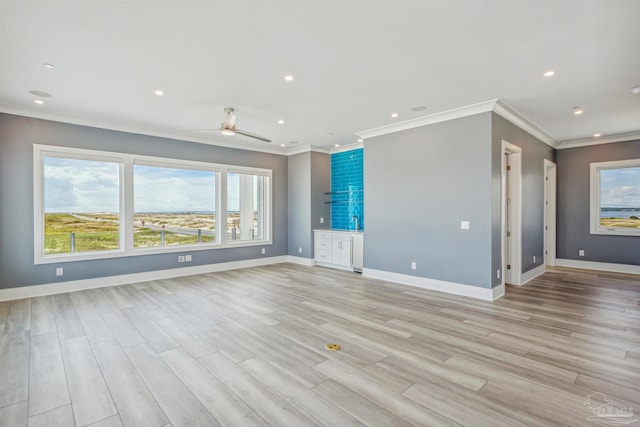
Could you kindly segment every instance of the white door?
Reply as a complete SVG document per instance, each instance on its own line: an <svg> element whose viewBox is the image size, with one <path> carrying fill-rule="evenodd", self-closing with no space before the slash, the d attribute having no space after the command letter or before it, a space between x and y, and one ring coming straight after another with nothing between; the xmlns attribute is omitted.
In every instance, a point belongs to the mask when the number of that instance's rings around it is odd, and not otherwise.
<svg viewBox="0 0 640 427"><path fill-rule="evenodd" d="M505 283L509 284L513 283L512 267L513 261L511 256L512 250L512 233L513 225L512 220L513 216L512 191L513 186L511 182L511 155L508 153L504 153L505 159L504 164L505 190L505 207L504 211L505 219L504 242L504 253Z"/></svg>

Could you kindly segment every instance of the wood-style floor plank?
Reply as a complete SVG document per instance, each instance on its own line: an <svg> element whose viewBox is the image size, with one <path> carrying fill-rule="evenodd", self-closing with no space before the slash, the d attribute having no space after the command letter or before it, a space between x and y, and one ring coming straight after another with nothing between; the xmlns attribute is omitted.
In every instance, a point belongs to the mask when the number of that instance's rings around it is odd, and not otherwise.
<svg viewBox="0 0 640 427"><path fill-rule="evenodd" d="M150 393L146 385L136 371L117 341L106 341L92 345L95 355L117 408L119 414L125 426L143 426L158 427L163 426L169 422L164 413Z"/></svg>
<svg viewBox="0 0 640 427"><path fill-rule="evenodd" d="M37 415L71 403L68 391L67 382L58 335L55 331L45 334L31 337L29 387L29 416Z"/></svg>
<svg viewBox="0 0 640 427"><path fill-rule="evenodd" d="M11 301L0 302L0 426L52 425L97 427L207 425L235 426L298 425L363 425L379 426L436 425L505 426L536 425L591 425L592 410L584 404L593 393L601 393L621 407L640 413L640 277L636 275L554 268L521 287L506 286L506 296L494 302L466 298L367 278L350 272L289 264L279 264ZM330 351L324 346L332 341L343 346L339 351Z"/></svg>
<svg viewBox="0 0 640 427"><path fill-rule="evenodd" d="M117 414L116 409L92 350L87 337L78 337L61 341L64 362L76 425L83 426L91 424Z"/></svg>
<svg viewBox="0 0 640 427"><path fill-rule="evenodd" d="M30 335L28 331L15 334L4 334L0 339L0 385L0 408L29 399L29 376L30 354Z"/></svg>

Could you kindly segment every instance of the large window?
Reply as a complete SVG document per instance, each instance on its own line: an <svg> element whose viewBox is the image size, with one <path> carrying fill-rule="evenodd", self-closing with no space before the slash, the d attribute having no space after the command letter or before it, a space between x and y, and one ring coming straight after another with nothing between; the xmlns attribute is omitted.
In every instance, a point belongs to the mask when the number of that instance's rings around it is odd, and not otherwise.
<svg viewBox="0 0 640 427"><path fill-rule="evenodd" d="M216 172L212 171L134 164L134 244L135 248L175 245L195 244L216 241Z"/></svg>
<svg viewBox="0 0 640 427"><path fill-rule="evenodd" d="M591 163L591 199L590 230L592 234L633 235L640 235L640 159L634 160L595 163Z"/></svg>
<svg viewBox="0 0 640 427"><path fill-rule="evenodd" d="M43 255L119 250L121 246L121 205L120 188L122 164L116 161L104 160L97 156L82 159L57 157L55 153L44 153L42 158L44 202L43 210L44 218Z"/></svg>
<svg viewBox="0 0 640 427"><path fill-rule="evenodd" d="M271 170L87 150L34 145L34 181L35 263L43 263L103 258L165 252L186 251L271 243Z"/></svg>

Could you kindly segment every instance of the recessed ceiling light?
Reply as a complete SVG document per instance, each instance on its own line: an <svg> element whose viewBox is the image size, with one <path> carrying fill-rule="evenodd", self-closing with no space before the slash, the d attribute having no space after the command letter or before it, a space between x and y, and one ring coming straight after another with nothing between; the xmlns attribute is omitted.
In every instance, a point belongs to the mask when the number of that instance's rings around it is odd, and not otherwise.
<svg viewBox="0 0 640 427"><path fill-rule="evenodd" d="M289 74L288 74L284 76L284 80L290 82L294 80L294 79L293 75Z"/></svg>
<svg viewBox="0 0 640 427"><path fill-rule="evenodd" d="M418 106L411 108L411 111L414 112L420 112L426 110L427 107L425 106Z"/></svg>
<svg viewBox="0 0 640 427"><path fill-rule="evenodd" d="M395 112L391 114L392 119L393 118L397 118L398 117L398 113L395 113Z"/></svg>
<svg viewBox="0 0 640 427"><path fill-rule="evenodd" d="M584 110L579 107L575 106L577 107L573 107L573 111L574 115L580 115L584 113Z"/></svg>
<svg viewBox="0 0 640 427"><path fill-rule="evenodd" d="M47 63L43 63L43 66L47 69L53 69L55 68L53 64Z"/></svg>
<svg viewBox="0 0 640 427"><path fill-rule="evenodd" d="M35 99L37 100L34 100L34 103L38 105L43 105L44 103L45 102L39 99Z"/></svg>
<svg viewBox="0 0 640 427"><path fill-rule="evenodd" d="M156 90L155 89L154 94L158 96L162 96L164 95L164 91L160 90Z"/></svg>
<svg viewBox="0 0 640 427"><path fill-rule="evenodd" d="M279 124L284 124L285 123L284 120L281 119L276 122Z"/></svg>
<svg viewBox="0 0 640 427"><path fill-rule="evenodd" d="M334 147L340 147L340 144L335 144Z"/></svg>
<svg viewBox="0 0 640 427"><path fill-rule="evenodd" d="M601 136L601 133L595 133L594 132L593 137L597 137L596 138Z"/></svg>
<svg viewBox="0 0 640 427"><path fill-rule="evenodd" d="M555 71L553 70L548 70L550 71L546 71L544 74L545 77L551 77L555 75Z"/></svg>
<svg viewBox="0 0 640 427"><path fill-rule="evenodd" d="M358 143L362 143L363 141L363 139L362 138L358 138L357 141Z"/></svg>
<svg viewBox="0 0 640 427"><path fill-rule="evenodd" d="M640 94L640 86L636 87L635 87L631 89L631 93L634 95L636 95Z"/></svg>
<svg viewBox="0 0 640 427"><path fill-rule="evenodd" d="M50 93L42 91L36 90L32 90L28 92L35 96L49 98L47 97L52 97L52 95Z"/></svg>
<svg viewBox="0 0 640 427"><path fill-rule="evenodd" d="M285 147L285 144L283 143L280 144L281 147Z"/></svg>

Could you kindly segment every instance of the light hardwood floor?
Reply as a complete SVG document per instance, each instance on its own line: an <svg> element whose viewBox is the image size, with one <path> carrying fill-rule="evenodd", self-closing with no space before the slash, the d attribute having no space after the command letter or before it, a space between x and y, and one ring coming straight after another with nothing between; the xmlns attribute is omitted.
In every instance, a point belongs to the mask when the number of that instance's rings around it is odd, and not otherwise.
<svg viewBox="0 0 640 427"><path fill-rule="evenodd" d="M157 426L174 425L230 426L467 425L471 426L566 425L595 425L587 399L597 392L640 415L640 280L637 276L559 269L546 273L523 287L508 287L505 297L492 303L363 278L355 273L282 264L271 266L163 280L0 303L0 426ZM324 349L326 343L337 342L343 349L334 352ZM594 395L591 408L604 399L602 395Z"/></svg>

